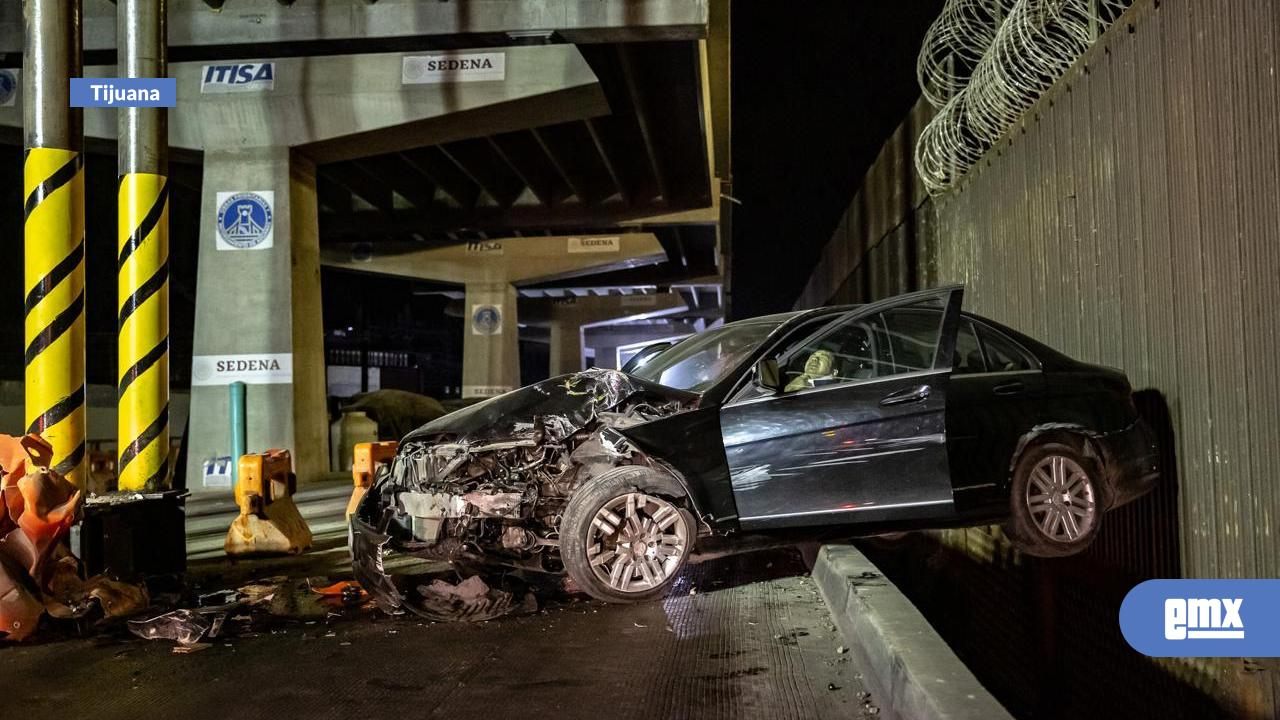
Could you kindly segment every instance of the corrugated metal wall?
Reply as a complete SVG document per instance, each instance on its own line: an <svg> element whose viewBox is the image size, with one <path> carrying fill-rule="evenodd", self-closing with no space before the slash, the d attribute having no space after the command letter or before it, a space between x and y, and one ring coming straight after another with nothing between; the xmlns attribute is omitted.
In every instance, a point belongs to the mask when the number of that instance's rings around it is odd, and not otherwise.
<svg viewBox="0 0 1280 720"><path fill-rule="evenodd" d="M1158 5L1143 4L1043 101L1021 129L955 191L938 201L938 280L968 283L968 307L1024 330L1079 359L1125 368L1137 388L1154 388L1164 395L1172 415L1180 472L1183 571L1187 576L1280 577L1280 540L1276 534L1280 502L1280 479L1274 470L1280 442L1280 109L1277 99L1277 6L1268 0L1221 2L1166 0Z"/></svg>
<svg viewBox="0 0 1280 720"><path fill-rule="evenodd" d="M1094 548L1070 562L1017 559L995 527L930 534L919 561L952 551L951 598L929 617L1000 698L1018 711L1046 717L1069 717L1083 710L1048 690L1054 683L1026 684L1027 662L1001 658L988 641L1021 614L1035 620L1042 644L1068 660L1067 648L1085 643L1079 658L1108 658L1097 674L1080 664L1035 662L1037 679L1069 671L1098 689L1096 710L1106 717L1124 699L1171 717L1197 717L1210 697L1228 714L1273 718L1280 708L1280 663L1209 660L1152 663L1126 647L1111 622L1125 589L1148 577L1280 577L1280 475L1272 468L1280 454L1280 76L1280 4L1265 0L1140 0L954 191L930 201L915 177L910 151L931 110L920 103L884 147L796 306L875 299L920 286L960 281L967 284L966 307L1018 328L1080 359L1124 368L1158 415L1166 411L1169 483L1149 497L1108 515ZM925 579L908 560L899 580L907 589ZM916 599L929 615L929 599L947 594L923 583ZM1174 686L1146 673L1159 666L1183 684ZM1117 672L1147 689L1112 682Z"/></svg>
<svg viewBox="0 0 1280 720"><path fill-rule="evenodd" d="M1030 333L1080 359L1125 368L1137 388L1153 388L1163 395L1171 410L1181 477L1182 568L1188 576L1280 577L1280 478L1272 467L1280 448L1280 89L1275 63L1280 50L1280 6L1267 0L1220 2L1189 0L1140 1L1039 104L1009 138L997 145L956 190L933 201L926 198L911 165L911 146L930 113L920 102L884 147L796 306L866 300L929 284L958 281L968 284L967 307Z"/></svg>

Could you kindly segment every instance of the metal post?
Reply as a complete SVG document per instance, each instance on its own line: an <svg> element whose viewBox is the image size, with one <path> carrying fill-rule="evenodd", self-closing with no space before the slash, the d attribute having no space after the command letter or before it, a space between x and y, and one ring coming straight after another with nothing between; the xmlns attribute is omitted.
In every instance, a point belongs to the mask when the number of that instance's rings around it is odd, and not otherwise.
<svg viewBox="0 0 1280 720"><path fill-rule="evenodd" d="M87 479L85 440L84 200L82 109L69 107L69 78L81 75L81 4L79 0L24 0L23 108L26 152L24 163L25 418L28 432L41 433L53 447L52 467L82 489Z"/></svg>
<svg viewBox="0 0 1280 720"><path fill-rule="evenodd" d="M167 120L166 108L120 108L118 112L118 371L118 474L120 490L157 490L167 486L169 444L168 249ZM162 78L166 76L166 0L119 0L117 8L117 36L119 40L119 74L131 78Z"/></svg>
<svg viewBox="0 0 1280 720"><path fill-rule="evenodd" d="M247 437L246 408L246 383L237 381L229 384L229 406L232 484L234 488L238 482L238 471L240 457L246 453Z"/></svg>

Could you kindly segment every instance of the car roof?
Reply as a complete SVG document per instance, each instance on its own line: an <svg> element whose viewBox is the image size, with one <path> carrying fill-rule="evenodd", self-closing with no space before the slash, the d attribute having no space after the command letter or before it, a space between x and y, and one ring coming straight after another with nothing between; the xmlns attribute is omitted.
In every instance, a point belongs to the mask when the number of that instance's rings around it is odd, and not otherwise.
<svg viewBox="0 0 1280 720"><path fill-rule="evenodd" d="M825 306L816 308L778 313L736 320L724 325L741 325L771 322L779 325L801 317L807 317L825 314L836 314L844 312L860 307L860 305L841 305L837 306Z"/></svg>

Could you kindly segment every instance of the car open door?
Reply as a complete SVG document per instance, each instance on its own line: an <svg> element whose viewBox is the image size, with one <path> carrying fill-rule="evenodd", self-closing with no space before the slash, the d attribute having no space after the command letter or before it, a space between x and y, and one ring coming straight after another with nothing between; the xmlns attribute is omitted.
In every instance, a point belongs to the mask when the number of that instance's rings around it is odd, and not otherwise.
<svg viewBox="0 0 1280 720"><path fill-rule="evenodd" d="M776 355L780 387L770 393L744 392L721 408L721 428L738 514L742 529L947 517L954 511L946 448L945 407L963 287L954 286L903 295L853 310Z"/></svg>

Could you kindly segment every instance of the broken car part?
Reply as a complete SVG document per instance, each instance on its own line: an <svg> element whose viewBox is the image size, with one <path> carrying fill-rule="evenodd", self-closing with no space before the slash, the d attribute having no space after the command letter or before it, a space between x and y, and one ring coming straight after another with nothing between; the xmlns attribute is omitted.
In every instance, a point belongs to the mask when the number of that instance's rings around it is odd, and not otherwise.
<svg viewBox="0 0 1280 720"><path fill-rule="evenodd" d="M42 437L32 434L19 438L0 434L0 547L0 637L18 641L31 636L44 612L61 619L84 617L97 608L107 618L126 617L146 605L149 599L144 586L119 582L101 575L83 580L79 560L66 549L63 541L79 518L83 494L63 476L47 466L54 452Z"/></svg>

